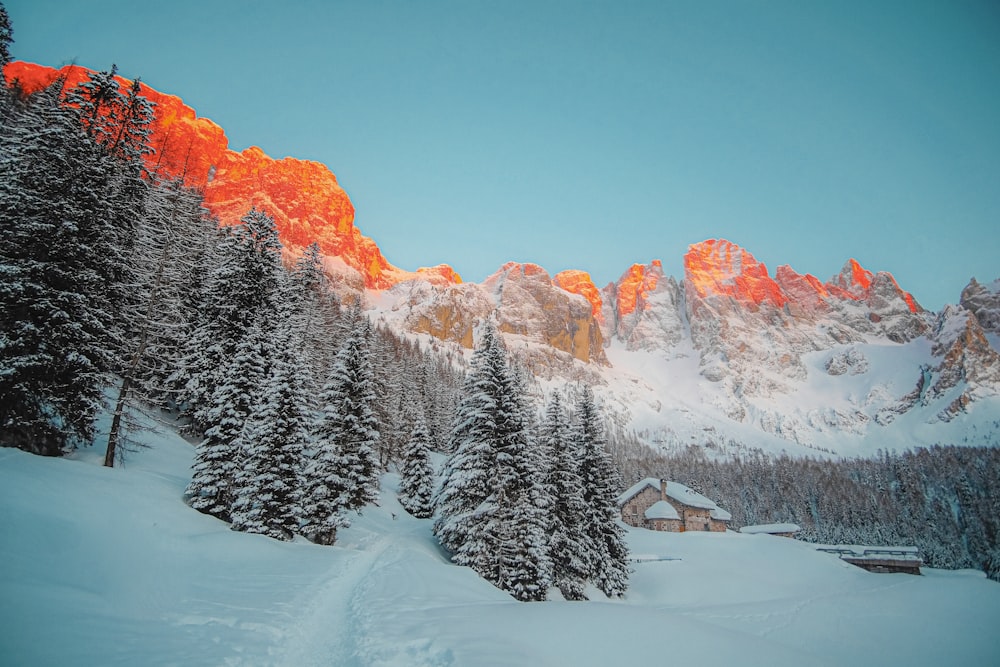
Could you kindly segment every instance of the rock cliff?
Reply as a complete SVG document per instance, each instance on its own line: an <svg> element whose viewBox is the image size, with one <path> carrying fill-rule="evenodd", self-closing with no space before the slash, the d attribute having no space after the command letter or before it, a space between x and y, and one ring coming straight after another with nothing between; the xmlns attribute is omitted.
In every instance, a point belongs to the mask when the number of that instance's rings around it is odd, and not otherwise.
<svg viewBox="0 0 1000 667"><path fill-rule="evenodd" d="M357 272L367 289L381 289L418 277L440 284L460 283L460 277L447 265L407 272L390 264L372 239L364 236L354 225L355 210L347 194L327 167L320 163L288 157L276 160L255 146L238 153L230 149L223 129L210 120L200 117L178 97L161 93L142 83L142 94L157 106L150 144L156 151L147 158L147 169L164 177L183 178L186 184L203 190L206 206L222 225L235 224L253 205L261 208L274 218L284 245L302 247L316 241L325 255L340 258L349 270ZM72 65L57 70L39 65L17 61L9 64L4 72L8 81L18 80L23 90L30 94L63 77L68 90L87 78L91 70ZM119 76L119 83L124 88L132 84Z"/></svg>

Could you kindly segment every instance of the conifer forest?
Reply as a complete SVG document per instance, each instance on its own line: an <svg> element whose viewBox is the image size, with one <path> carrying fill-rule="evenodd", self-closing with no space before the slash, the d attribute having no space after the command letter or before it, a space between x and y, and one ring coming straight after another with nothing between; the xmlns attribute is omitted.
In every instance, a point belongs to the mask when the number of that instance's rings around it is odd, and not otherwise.
<svg viewBox="0 0 1000 667"><path fill-rule="evenodd" d="M654 475L685 483L732 512L734 526L783 521L801 524L803 539L826 543L915 544L930 567L982 569L1000 581L1000 450L948 446L840 460L777 457L746 447L733 457L714 456L711 447L656 452L638 434L614 428L588 386L578 383L546 389L507 352L494 323L480 322L471 356L450 345L427 344L375 325L367 318L361 298L334 289L318 247L285 248L267 209L250 208L237 225L222 227L206 212L199 191L158 173L149 137L156 108L134 86L121 88L113 67L70 89L61 79L40 92L25 95L15 79L0 88L0 445L54 457L82 447L102 448L107 467L127 459L133 447L129 415L138 409L178 420L197 453L184 499L191 508L229 523L233 529L287 541L299 535L319 544L335 545L338 531L380 498L379 476L388 470L401 474L400 502L414 517L433 518L433 533L451 559L522 601L542 601L553 586L568 600L584 600L588 584L614 598L628 589L629 559L615 498L635 480ZM0 27L0 68L10 60L10 24ZM111 429L98 431L94 423L101 412L111 414Z"/></svg>

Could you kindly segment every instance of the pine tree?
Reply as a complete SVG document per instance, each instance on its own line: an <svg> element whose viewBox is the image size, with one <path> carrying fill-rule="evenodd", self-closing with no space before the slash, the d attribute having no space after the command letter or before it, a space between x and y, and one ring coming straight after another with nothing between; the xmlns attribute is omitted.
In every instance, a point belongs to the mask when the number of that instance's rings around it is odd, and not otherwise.
<svg viewBox="0 0 1000 667"><path fill-rule="evenodd" d="M236 347L254 325L265 331L274 331L281 315L280 299L285 273L281 260L281 246L273 219L262 211L252 208L239 224L222 230L218 244L210 258L215 264L206 279L196 318L197 324L191 333L173 381L185 380L178 399L194 422L194 430L203 433L215 423L208 414L215 403L214 394L226 380L226 366L233 357Z"/></svg>
<svg viewBox="0 0 1000 667"><path fill-rule="evenodd" d="M583 532L589 539L591 549L588 563L591 581L609 597L623 595L628 586L628 550L624 540L624 531L617 521L616 490L618 486L610 458L605 449L605 438L594 401L593 392L585 386L577 405L576 418L571 437L580 453L580 465L579 472L583 493L583 501L587 511L583 514Z"/></svg>
<svg viewBox="0 0 1000 667"><path fill-rule="evenodd" d="M211 396L212 402L204 411L206 419L211 426L206 430L204 440L196 447L192 478L186 491L189 504L195 509L227 521L232 517L236 475L246 463L246 449L252 448L253 442L248 440L251 421L260 407L259 399L262 395L266 374L261 352L263 332L255 327L237 342L232 358L223 365L219 385Z"/></svg>
<svg viewBox="0 0 1000 667"><path fill-rule="evenodd" d="M584 503L583 488L578 471L580 464L580 453L570 436L570 426L558 392L553 394L547 408L541 432L541 444L547 460L545 484L552 500L548 530L549 538L549 550L553 564L553 582L567 600L585 600L584 587L589 576L589 539L584 532L583 521L588 509Z"/></svg>
<svg viewBox="0 0 1000 667"><path fill-rule="evenodd" d="M184 364L198 371L189 375L184 396L197 427L204 432L205 438L197 449L192 478L186 494L193 508L227 520L231 517L237 493L236 476L248 452L259 446L252 421L266 403L266 380L278 355L273 333L281 325L281 309L278 302L285 274L280 258L281 247L273 219L254 208L222 237L217 257L221 262L212 272L205 286L206 293L201 322L192 335Z"/></svg>
<svg viewBox="0 0 1000 667"><path fill-rule="evenodd" d="M12 27L8 13L3 3L0 3L0 86L5 86L5 79L3 75L3 69L11 60L10 44L14 41Z"/></svg>
<svg viewBox="0 0 1000 667"><path fill-rule="evenodd" d="M286 301L293 321L303 342L303 349L308 367L307 386L312 396L318 396L332 369L333 361L340 346L343 332L341 325L343 317L340 304L331 287L329 279L323 270L322 257L317 242L305 248L290 272L289 293ZM313 400L312 407L318 408Z"/></svg>
<svg viewBox="0 0 1000 667"><path fill-rule="evenodd" d="M115 403L105 456L105 466L113 466L119 454L119 444L123 437L125 407L135 398L151 403L164 403L168 392L168 378L179 356L191 316L185 306L188 294L192 287L192 276L214 234L214 223L207 218L200 195L176 180L156 184L150 190L145 214L140 221L133 263L136 267L134 310L129 327L127 363L120 365L121 382Z"/></svg>
<svg viewBox="0 0 1000 667"><path fill-rule="evenodd" d="M347 466L346 461L339 448L328 442L314 442L308 450L304 473L304 492L302 500L302 533L309 539L317 544L334 545L338 529L349 526L349 521L344 514L344 498L346 494L348 483L343 473Z"/></svg>
<svg viewBox="0 0 1000 667"><path fill-rule="evenodd" d="M0 443L52 456L80 444L89 444L93 437L93 419L102 402L102 387L109 383L115 357L126 285L131 284L127 259L130 230L110 204L116 166L81 128L78 111L61 104L61 80L4 115L0 147L0 271L0 390Z"/></svg>
<svg viewBox="0 0 1000 667"><path fill-rule="evenodd" d="M451 453L446 463L441 486L434 501L438 517L434 525L434 533L456 564L469 566L490 582L522 601L545 599L550 581L551 565L547 552L545 532L549 499L542 484L540 466L530 438L530 417L516 373L508 366L502 344L492 325L487 325L473 357L472 368L457 409L451 436Z"/></svg>
<svg viewBox="0 0 1000 667"><path fill-rule="evenodd" d="M399 499L404 509L417 518L429 518L433 512L432 498L433 494L434 472L430 457L430 436L423 414L418 414L414 422L411 435L406 445L401 470L401 478Z"/></svg>
<svg viewBox="0 0 1000 667"><path fill-rule="evenodd" d="M358 510L366 504L378 501L379 471L377 457L379 438L374 411L375 394L373 383L373 371L370 358L370 328L367 319L359 314L353 330L336 357L332 374L322 393L323 416L316 432L316 447L321 449L334 448L340 453L342 468L339 472L345 481L342 502L346 510Z"/></svg>
<svg viewBox="0 0 1000 667"><path fill-rule="evenodd" d="M267 535L278 539L289 540L298 530L301 511L301 477L303 457L308 438L309 419L301 357L287 322L277 342L276 356L266 383L261 408L252 417L243 441L243 463L235 474L232 520L234 529Z"/></svg>

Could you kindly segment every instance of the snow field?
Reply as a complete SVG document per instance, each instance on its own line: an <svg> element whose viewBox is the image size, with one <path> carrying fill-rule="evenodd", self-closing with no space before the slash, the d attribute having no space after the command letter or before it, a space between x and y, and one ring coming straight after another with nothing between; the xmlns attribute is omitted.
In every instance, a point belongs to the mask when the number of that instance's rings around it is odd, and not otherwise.
<svg viewBox="0 0 1000 667"><path fill-rule="evenodd" d="M384 475L381 507L368 506L331 548L298 540L289 544L230 530L225 524L188 508L181 500L194 452L189 444L168 431L142 434L154 447L133 453L125 468L104 469L95 451L67 460L38 458L15 450L0 450L0 641L0 665L369 665L373 666L622 665L670 661L695 665L1000 665L1000 586L977 572L926 571L923 577L869 574L798 541L762 535L657 533L636 529L627 534L635 561L630 590L624 600L609 600L590 588L591 602L571 603L556 599L542 603L518 603L465 568L452 566L431 536L430 521L410 518L396 502L397 475Z"/></svg>

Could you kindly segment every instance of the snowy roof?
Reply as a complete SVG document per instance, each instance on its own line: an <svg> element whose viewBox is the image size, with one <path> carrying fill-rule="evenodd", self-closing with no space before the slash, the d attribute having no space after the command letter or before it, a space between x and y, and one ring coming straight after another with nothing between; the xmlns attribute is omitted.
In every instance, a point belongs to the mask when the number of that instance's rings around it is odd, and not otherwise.
<svg viewBox="0 0 1000 667"><path fill-rule="evenodd" d="M732 519L732 515L727 511L723 509L716 507L709 512L711 518L722 521L729 521Z"/></svg>
<svg viewBox="0 0 1000 667"><path fill-rule="evenodd" d="M881 546L859 545L831 545L818 544L814 545L818 551L837 553L842 557L846 556L854 560L868 559L875 560L887 559L898 560L908 560L917 561L921 560L918 547L912 546Z"/></svg>
<svg viewBox="0 0 1000 667"><path fill-rule="evenodd" d="M680 483L671 481L666 481L666 493L667 497L689 506L709 510L712 518L723 521L728 521L732 518L730 513L720 508L715 502ZM638 482L621 494L617 499L618 505L623 505L645 488L650 487L658 491L661 487L661 479L649 477Z"/></svg>
<svg viewBox="0 0 1000 667"><path fill-rule="evenodd" d="M643 490L647 486L651 487L657 490L660 488L660 479L649 477L638 482L624 492L617 498L617 502L619 505L623 505L629 500Z"/></svg>
<svg viewBox="0 0 1000 667"><path fill-rule="evenodd" d="M751 534L764 534L791 533L798 532L802 529L797 524L791 523L775 523L771 524L766 524L745 526L740 529L740 533Z"/></svg>
<svg viewBox="0 0 1000 667"><path fill-rule="evenodd" d="M679 520L680 516L674 507L669 503L663 500L660 500L653 504L645 511L644 515L646 519L668 519Z"/></svg>

